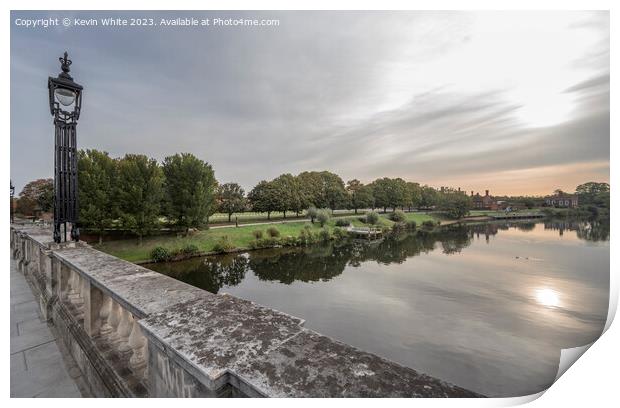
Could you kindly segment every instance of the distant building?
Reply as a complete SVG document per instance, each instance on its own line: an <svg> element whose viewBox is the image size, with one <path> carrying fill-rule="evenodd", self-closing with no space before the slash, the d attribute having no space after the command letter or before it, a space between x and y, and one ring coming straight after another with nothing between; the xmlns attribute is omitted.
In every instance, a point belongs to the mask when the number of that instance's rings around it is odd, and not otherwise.
<svg viewBox="0 0 620 408"><path fill-rule="evenodd" d="M560 193L561 194L556 194L545 198L545 202L547 206L560 207L570 208L574 208L578 206L578 196L574 194Z"/></svg>
<svg viewBox="0 0 620 408"><path fill-rule="evenodd" d="M479 210L498 210L498 205L495 199L489 194L489 190L486 190L484 196L482 196L477 192L475 196L473 191L471 191L471 196L473 204L473 208Z"/></svg>

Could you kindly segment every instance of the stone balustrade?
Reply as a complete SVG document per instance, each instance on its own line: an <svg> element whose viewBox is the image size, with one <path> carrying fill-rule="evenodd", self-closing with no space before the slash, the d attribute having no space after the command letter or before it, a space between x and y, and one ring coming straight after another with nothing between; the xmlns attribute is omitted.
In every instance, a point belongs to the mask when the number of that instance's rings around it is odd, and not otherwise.
<svg viewBox="0 0 620 408"><path fill-rule="evenodd" d="M51 231L35 227L14 225L11 229L11 253L40 301L41 310L72 355L95 396L158 397L227 397L231 396L304 397L479 397L479 395L339 342L303 327L303 320L229 295L216 295L96 250L83 243L53 244Z"/></svg>

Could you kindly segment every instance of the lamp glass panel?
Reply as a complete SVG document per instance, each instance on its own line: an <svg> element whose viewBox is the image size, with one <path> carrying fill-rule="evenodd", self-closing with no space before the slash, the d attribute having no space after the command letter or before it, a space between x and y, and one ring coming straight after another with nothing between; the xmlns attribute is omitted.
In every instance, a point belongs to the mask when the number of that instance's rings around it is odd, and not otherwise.
<svg viewBox="0 0 620 408"><path fill-rule="evenodd" d="M64 106L68 106L71 105L74 101L76 96L75 92L68 89L62 88L57 88L54 92L56 98L60 104Z"/></svg>

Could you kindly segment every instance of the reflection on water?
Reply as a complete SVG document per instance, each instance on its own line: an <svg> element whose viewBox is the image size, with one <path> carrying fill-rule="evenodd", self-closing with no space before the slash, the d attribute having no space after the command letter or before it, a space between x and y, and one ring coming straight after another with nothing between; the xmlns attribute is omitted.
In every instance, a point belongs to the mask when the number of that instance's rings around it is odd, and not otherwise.
<svg viewBox="0 0 620 408"><path fill-rule="evenodd" d="M559 306L560 302L559 299L559 295L557 291L551 288L544 287L546 288L542 288L536 289L536 299L541 305L550 307L554 307Z"/></svg>
<svg viewBox="0 0 620 408"><path fill-rule="evenodd" d="M347 242L303 248L274 249L196 259L166 264L152 264L148 267L215 293L222 291L272 307L305 319L307 327L418 370L490 396L515 396L537 392L547 387L555 379L561 349L583 345L596 339L601 332L607 315L609 284L609 224L605 222L546 221L542 222L494 223L455 227L434 233L407 234L370 244L366 242Z"/></svg>

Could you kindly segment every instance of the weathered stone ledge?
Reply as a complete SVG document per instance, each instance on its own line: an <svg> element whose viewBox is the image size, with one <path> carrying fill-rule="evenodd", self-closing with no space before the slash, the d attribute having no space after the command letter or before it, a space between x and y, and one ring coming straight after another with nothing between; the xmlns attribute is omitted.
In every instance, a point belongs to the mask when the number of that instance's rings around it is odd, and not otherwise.
<svg viewBox="0 0 620 408"><path fill-rule="evenodd" d="M34 227L13 226L11 233L12 254L40 297L42 311L64 333L62 337L91 384L93 395L110 396L192 397L246 396L287 397L481 397L474 393L334 340L305 328L301 319L230 295L216 295L96 250L82 243L57 245L52 242L51 232Z"/></svg>

